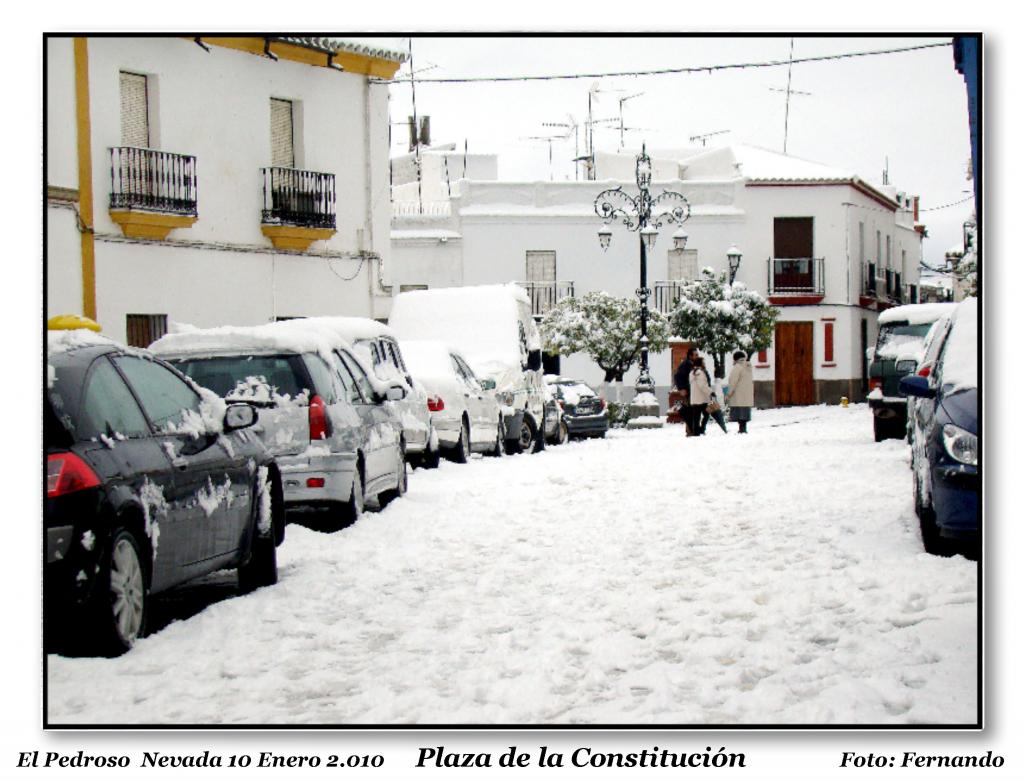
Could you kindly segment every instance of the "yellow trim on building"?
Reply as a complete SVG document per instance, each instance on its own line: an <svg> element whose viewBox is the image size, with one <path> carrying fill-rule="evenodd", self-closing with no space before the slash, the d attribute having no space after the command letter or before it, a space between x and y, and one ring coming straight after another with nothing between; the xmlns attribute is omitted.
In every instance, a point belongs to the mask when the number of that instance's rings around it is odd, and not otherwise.
<svg viewBox="0 0 1024 781"><path fill-rule="evenodd" d="M387 79L391 79L400 67L400 62L349 52L341 51L333 55L333 62L339 65L347 72ZM282 59L320 67L328 67L328 54L291 43L280 41L272 41L269 48L271 53ZM199 40L208 45L214 45L237 50L260 56L265 56L266 39L261 37L203 37Z"/></svg>
<svg viewBox="0 0 1024 781"><path fill-rule="evenodd" d="M332 229L277 225L269 225L263 224L261 228L263 234L269 238L276 249L305 252L314 241L330 239L337 231Z"/></svg>
<svg viewBox="0 0 1024 781"><path fill-rule="evenodd" d="M197 220L196 216L161 214L128 210L110 210L109 213L112 220L120 226L124 235L130 238L140 238L160 240L166 239L172 229L191 227Z"/></svg>
<svg viewBox="0 0 1024 781"><path fill-rule="evenodd" d="M88 43L86 38L76 37L74 41L74 60L79 203L83 305L83 314L94 321L97 317L95 255L94 237L90 105Z"/></svg>

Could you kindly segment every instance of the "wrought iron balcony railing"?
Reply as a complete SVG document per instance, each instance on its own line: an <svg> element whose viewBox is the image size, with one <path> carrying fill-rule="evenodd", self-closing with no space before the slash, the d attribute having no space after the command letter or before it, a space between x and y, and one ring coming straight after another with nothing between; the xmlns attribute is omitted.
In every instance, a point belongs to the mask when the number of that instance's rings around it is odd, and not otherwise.
<svg viewBox="0 0 1024 781"><path fill-rule="evenodd" d="M863 268L863 286L862 295L877 299L879 286L878 283L876 263L866 263Z"/></svg>
<svg viewBox="0 0 1024 781"><path fill-rule="evenodd" d="M769 258L767 263L768 273L768 295L777 296L793 295L798 296L823 296L825 291L824 282L824 258Z"/></svg>
<svg viewBox="0 0 1024 781"><path fill-rule="evenodd" d="M197 182L195 157L136 147L114 147L110 149L111 155L111 182L110 209L142 210L180 215L197 216Z"/></svg>
<svg viewBox="0 0 1024 781"><path fill-rule="evenodd" d="M653 308L664 314L668 314L674 309L686 282L682 280L669 280L667 281L655 281L653 291Z"/></svg>
<svg viewBox="0 0 1024 781"><path fill-rule="evenodd" d="M283 225L332 229L336 228L335 195L335 176L331 174L280 167L261 168L263 183L263 198L262 223L269 225Z"/></svg>
<svg viewBox="0 0 1024 781"><path fill-rule="evenodd" d="M527 291L531 301L531 308L533 316L543 316L562 299L574 297L574 281L521 281L516 283Z"/></svg>

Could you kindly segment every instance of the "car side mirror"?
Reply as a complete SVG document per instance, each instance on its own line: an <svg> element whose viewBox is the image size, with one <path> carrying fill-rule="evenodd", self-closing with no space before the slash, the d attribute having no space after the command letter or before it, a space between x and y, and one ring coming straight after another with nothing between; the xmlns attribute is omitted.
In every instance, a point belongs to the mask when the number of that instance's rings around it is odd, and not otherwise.
<svg viewBox="0 0 1024 781"><path fill-rule="evenodd" d="M232 403L227 406L224 419L224 431L233 431L243 429L250 427L256 423L258 419L258 413L255 407L246 403Z"/></svg>
<svg viewBox="0 0 1024 781"><path fill-rule="evenodd" d="M542 358L540 350L533 350L528 353L527 370L538 371L542 368Z"/></svg>
<svg viewBox="0 0 1024 781"><path fill-rule="evenodd" d="M899 390L906 395L921 398L935 398L936 394L935 389L930 386L927 378L916 375L910 375L900 379L899 386Z"/></svg>
<svg viewBox="0 0 1024 781"><path fill-rule="evenodd" d="M406 390L401 384L392 384L387 387L384 398L389 401L402 401L406 396Z"/></svg>
<svg viewBox="0 0 1024 781"><path fill-rule="evenodd" d="M496 384L495 380L488 378L484 379L480 379L479 382L481 389L487 391L491 391L496 388Z"/></svg>

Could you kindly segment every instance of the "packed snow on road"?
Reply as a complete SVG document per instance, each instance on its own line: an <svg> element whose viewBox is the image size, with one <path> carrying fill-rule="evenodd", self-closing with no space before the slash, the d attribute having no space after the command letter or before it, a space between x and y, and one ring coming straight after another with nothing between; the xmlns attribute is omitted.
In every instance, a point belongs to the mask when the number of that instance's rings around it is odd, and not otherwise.
<svg viewBox="0 0 1024 781"><path fill-rule="evenodd" d="M48 716L52 723L364 724L435 723L626 724L973 724L977 712L977 564L961 557L941 558L924 554L913 508L907 443L874 443L866 405L772 410L756 413L748 436L724 435L712 426L704 438L685 438L679 425L648 431L613 430L605 440L575 442L534 455L487 459L411 473L407 497L333 535L291 525L279 554L280 584L214 604L187 620L175 621L117 659L48 658Z"/></svg>

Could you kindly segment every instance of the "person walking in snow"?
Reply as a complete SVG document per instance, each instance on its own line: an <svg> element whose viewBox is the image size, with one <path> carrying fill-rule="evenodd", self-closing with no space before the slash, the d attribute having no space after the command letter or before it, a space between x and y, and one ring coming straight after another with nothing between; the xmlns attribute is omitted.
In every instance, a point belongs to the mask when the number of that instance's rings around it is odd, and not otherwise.
<svg viewBox="0 0 1024 781"><path fill-rule="evenodd" d="M747 433L747 424L751 419L751 414L753 403L753 389L752 370L746 354L742 351L737 350L733 355L734 363L728 378L728 391L726 395L726 401L730 408L730 420L739 424L739 433Z"/></svg>
<svg viewBox="0 0 1024 781"><path fill-rule="evenodd" d="M690 408L690 399L689 390L690 374L693 368L693 361L700 355L696 347L689 347L685 358L677 368L673 378L676 389L685 396L681 404L681 414L686 430L686 436L694 436L695 430L692 421L692 412Z"/></svg>
<svg viewBox="0 0 1024 781"><path fill-rule="evenodd" d="M693 367L690 373L689 386L691 415L691 424L694 428L693 435L699 436L704 434L708 418L707 405L713 398L709 375L704 366L703 358L698 356L693 361Z"/></svg>

